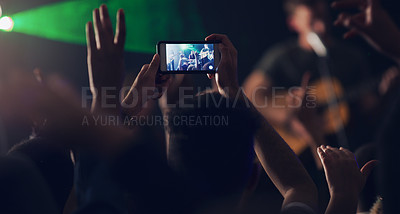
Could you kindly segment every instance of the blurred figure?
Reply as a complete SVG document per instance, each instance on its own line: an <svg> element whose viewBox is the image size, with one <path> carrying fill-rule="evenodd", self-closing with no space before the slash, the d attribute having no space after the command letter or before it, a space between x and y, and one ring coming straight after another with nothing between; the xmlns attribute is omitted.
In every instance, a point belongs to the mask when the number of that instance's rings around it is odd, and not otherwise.
<svg viewBox="0 0 400 214"><path fill-rule="evenodd" d="M192 50L188 58L189 60L189 65L188 70L199 70L198 67L198 52L193 50Z"/></svg>
<svg viewBox="0 0 400 214"><path fill-rule="evenodd" d="M272 48L264 55L256 66L254 72L249 76L244 85L247 95L259 103L259 110L263 112L279 130L293 133L293 137L302 139L302 132L307 131L311 138L296 141L292 143L288 140L289 145L294 144L296 153L301 154L309 145L334 144L340 144L346 142L337 142L336 134L343 131L343 125L347 127L347 140L351 143L350 147L355 148L369 139L365 134L359 136L353 131L349 131L353 128L352 122L357 120L359 112L366 112L362 110L371 108L365 105L364 99L370 99L368 89L361 88L363 92L348 100L347 93L351 92L361 83L369 78L369 69L364 56L360 51L347 44L332 38L329 33L330 21L328 6L324 0L286 0L283 5L287 15L287 23L289 28L297 34L297 39L288 40ZM299 86L306 73L310 73L310 84L307 89L316 89L306 93L313 98L316 105L308 108L317 108L314 112L316 119L313 124L307 121L301 120L302 111L293 116L288 113L290 107L282 96L294 97L291 92L291 87ZM322 58L316 53L312 43L319 39L311 36L314 32L327 49L327 58ZM337 107L332 105L335 99L339 99ZM329 75L325 74L325 64L330 72ZM302 124L303 128L292 124L298 122ZM269 105L262 106L266 98ZM318 132L324 132L323 136L319 136ZM318 157L314 151L314 158ZM313 130L316 126L318 130Z"/></svg>
<svg viewBox="0 0 400 214"><path fill-rule="evenodd" d="M178 70L185 71L188 69L189 65L189 59L184 56L186 55L182 54L181 54L179 59L178 66Z"/></svg>
<svg viewBox="0 0 400 214"><path fill-rule="evenodd" d="M355 14L350 14L343 12L339 15L335 23L338 26L342 26L349 29L344 38L350 38L356 36L360 36L366 40L373 48L391 58L399 67L400 61L400 30L388 13L381 5L379 0L370 0L366 1L358 0L353 1L347 0L345 1L337 1L332 4L333 8L345 11L352 9L356 9L360 11ZM400 125L399 121L400 117L400 90L397 88L391 103L385 106L387 113L378 138L379 152L379 157L382 162L382 171L380 174L382 179L381 184L383 188L383 196L385 199L383 206L385 213L400 213L400 208L398 205L400 198L398 193L400 190L398 185L392 185L398 182L400 173L399 168L400 161L398 153L399 149L399 143L398 145ZM378 201L377 207L381 206L382 203ZM380 211L374 206L373 211Z"/></svg>
<svg viewBox="0 0 400 214"><path fill-rule="evenodd" d="M347 44L332 37L330 33L331 20L329 14L328 5L325 0L284 0L284 9L287 15L287 26L297 34L297 38L285 41L269 49L256 65L254 70L243 85L247 95L259 110L271 123L299 157L319 188L320 210L328 203L329 196L323 176L321 163L318 157L316 148L320 145L340 145L354 149L371 139L374 133L373 126L368 126L367 119L369 114L377 103L376 95L371 92L370 88L365 88L361 83L376 80L370 79L369 69L366 58L359 50Z"/></svg>
<svg viewBox="0 0 400 214"><path fill-rule="evenodd" d="M204 44L204 49L203 47L201 51L200 52L200 67L202 67L207 63L209 62L210 48L209 50L208 44Z"/></svg>

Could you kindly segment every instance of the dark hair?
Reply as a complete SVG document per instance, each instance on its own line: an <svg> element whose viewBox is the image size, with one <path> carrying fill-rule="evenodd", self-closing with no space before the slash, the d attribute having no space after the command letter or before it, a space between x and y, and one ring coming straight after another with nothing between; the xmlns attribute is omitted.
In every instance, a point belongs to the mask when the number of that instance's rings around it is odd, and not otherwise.
<svg viewBox="0 0 400 214"><path fill-rule="evenodd" d="M228 195L233 195L242 191L249 177L254 157L253 142L253 138L258 122L245 103L228 99L215 92L207 92L194 97L194 99L188 100L184 103L193 107L188 108L175 108L168 116L168 127L170 135L169 144L169 162L172 168L180 174L184 179L188 180L192 188L197 188L197 194L202 195L208 198L219 197L224 197ZM195 123L183 123L181 119L191 117ZM227 123L222 123L223 119Z"/></svg>
<svg viewBox="0 0 400 214"><path fill-rule="evenodd" d="M284 10L288 16L292 15L297 7L301 5L303 5L312 8L318 3L322 3L325 1L323 0L284 0Z"/></svg>

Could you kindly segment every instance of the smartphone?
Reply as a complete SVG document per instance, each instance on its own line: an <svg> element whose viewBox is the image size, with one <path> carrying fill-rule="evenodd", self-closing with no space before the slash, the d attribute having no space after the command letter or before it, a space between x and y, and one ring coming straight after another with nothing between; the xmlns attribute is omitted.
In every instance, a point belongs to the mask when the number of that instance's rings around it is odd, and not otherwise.
<svg viewBox="0 0 400 214"><path fill-rule="evenodd" d="M157 45L157 51L160 56L160 73L174 73L181 74L192 73L190 74L199 73L215 73L219 64L220 58L220 53L218 47L219 41L160 41Z"/></svg>

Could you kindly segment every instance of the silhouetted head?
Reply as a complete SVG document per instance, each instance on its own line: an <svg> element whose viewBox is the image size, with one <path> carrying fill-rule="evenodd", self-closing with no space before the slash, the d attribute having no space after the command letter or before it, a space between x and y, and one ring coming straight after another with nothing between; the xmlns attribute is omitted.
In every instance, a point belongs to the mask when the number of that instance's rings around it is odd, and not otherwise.
<svg viewBox="0 0 400 214"><path fill-rule="evenodd" d="M44 178L50 189L57 203L59 210L62 211L72 189L73 183L73 176L74 167L70 155L70 150L65 147L60 145L61 141L46 140L45 138L33 138L16 145L9 151L8 155L14 156L15 155L19 156L21 155L32 160Z"/></svg>
<svg viewBox="0 0 400 214"><path fill-rule="evenodd" d="M169 163L172 168L187 181L187 185L201 198L222 198L227 196L240 195L250 175L254 157L253 142L253 136L258 124L252 113L251 114L245 103L230 100L216 93L204 93L193 98L185 100L186 108L182 107L174 109L169 115L168 119L169 145Z"/></svg>
<svg viewBox="0 0 400 214"><path fill-rule="evenodd" d="M323 0L284 0L284 9L287 14L287 23L290 29L294 31L299 34L306 34L310 32L315 32L322 35L326 33L329 20L329 12L327 2Z"/></svg>

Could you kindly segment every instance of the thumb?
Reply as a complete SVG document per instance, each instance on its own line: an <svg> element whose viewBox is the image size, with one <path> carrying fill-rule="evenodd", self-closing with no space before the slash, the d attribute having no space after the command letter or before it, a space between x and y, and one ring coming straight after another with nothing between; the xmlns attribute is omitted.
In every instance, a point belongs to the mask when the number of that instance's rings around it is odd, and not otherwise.
<svg viewBox="0 0 400 214"><path fill-rule="evenodd" d="M345 38L343 39L349 39L354 37L358 35L358 31L354 29L351 29L351 30L345 33L343 37Z"/></svg>
<svg viewBox="0 0 400 214"><path fill-rule="evenodd" d="M150 75L154 76L154 78L157 73L159 68L160 62L160 58L158 54L155 54L149 66L148 71L149 73L150 71Z"/></svg>
<svg viewBox="0 0 400 214"><path fill-rule="evenodd" d="M360 172L361 170L362 175L366 180L370 174L375 167L379 164L379 161L376 160L372 160L368 162L361 168Z"/></svg>
<svg viewBox="0 0 400 214"><path fill-rule="evenodd" d="M360 32L361 32L365 31L366 27L365 28L366 21L367 17L366 19L367 14L364 12L362 12L356 15L352 15L345 13L340 14L338 19L336 22L337 26L338 25L340 24L347 28L359 31Z"/></svg>
<svg viewBox="0 0 400 214"><path fill-rule="evenodd" d="M350 17L349 17L345 20L344 24L346 27L355 29L356 30L362 32L364 32L366 29L365 25L365 21Z"/></svg>
<svg viewBox="0 0 400 214"><path fill-rule="evenodd" d="M138 75L137 74L137 78L138 76L142 76L146 73L149 68L150 65L148 64L144 64L146 65L143 65Z"/></svg>
<svg viewBox="0 0 400 214"><path fill-rule="evenodd" d="M225 66L230 64L231 63L230 58L231 58L230 55L229 50L225 45L221 44L219 44L219 50L221 54L220 62L218 68L221 68Z"/></svg>
<svg viewBox="0 0 400 214"><path fill-rule="evenodd" d="M35 68L33 71L33 75L34 73L35 78L39 83L43 83L43 76L41 70L39 68Z"/></svg>

